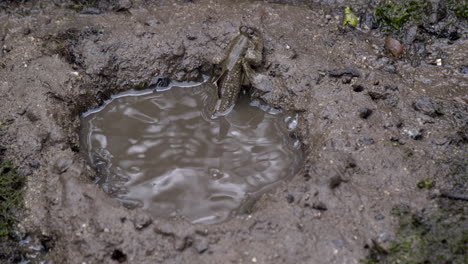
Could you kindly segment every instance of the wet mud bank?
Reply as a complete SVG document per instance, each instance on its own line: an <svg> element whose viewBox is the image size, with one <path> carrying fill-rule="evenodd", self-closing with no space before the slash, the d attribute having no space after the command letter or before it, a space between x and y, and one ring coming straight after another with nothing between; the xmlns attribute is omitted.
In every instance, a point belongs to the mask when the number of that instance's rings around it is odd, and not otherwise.
<svg viewBox="0 0 468 264"><path fill-rule="evenodd" d="M341 26L341 5L330 3L306 5L299 1L264 1L241 2L200 0L196 1L134 1L124 8L71 9L69 3L41 1L0 9L0 154L2 159L12 161L27 178L23 218L18 223L18 232L38 245L39 259L59 263L126 263L359 263L376 243L385 246L396 237L395 229L401 219L393 208L403 205L415 211L431 212L455 204L458 213L466 215L467 178L467 92L466 23L457 29L461 36L455 40L439 39L426 48L431 52L413 64L410 54L396 59L385 49L384 37L374 30L360 30ZM192 224L182 219L167 219L155 217L140 209L129 210L92 183L96 173L82 157L79 141L80 114L101 104L113 94L131 89L144 89L163 84L169 80L198 81L211 69L210 59L222 53L227 44L237 35L240 24L258 28L265 40L262 65L254 70L271 77L271 91L254 95L274 107L298 114L297 130L291 136L302 140L305 164L298 174L263 195L245 213L215 225Z"/></svg>

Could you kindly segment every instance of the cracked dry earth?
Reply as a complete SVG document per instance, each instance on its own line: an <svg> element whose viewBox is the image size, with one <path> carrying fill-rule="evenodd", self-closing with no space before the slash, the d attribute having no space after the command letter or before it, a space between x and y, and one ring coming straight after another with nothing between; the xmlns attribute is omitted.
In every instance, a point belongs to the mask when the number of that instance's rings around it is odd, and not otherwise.
<svg viewBox="0 0 468 264"><path fill-rule="evenodd" d="M7 124L0 128L0 145L6 148L5 157L13 161L28 174L25 215L18 228L31 236L47 237L48 245L39 259L57 263L355 263L365 257L373 240L384 243L393 237L397 221L391 214L391 208L401 204L429 210L436 206L430 192L416 188L418 182L429 177L434 178L440 187L450 188L448 178L451 165L467 156L467 104L463 101L468 87L467 75L460 72L459 67L468 64L466 53L466 34L451 45L439 44L437 54L446 63L442 66L424 63L416 67L411 66L407 58L395 59L384 49L383 38L377 33L342 27L334 15L327 19L320 4L309 6L268 3L260 1L199 1L135 1L128 12L107 12L97 15L81 14L53 2L41 1L41 7L32 3L0 12L0 40L3 48L0 60L0 120ZM119 91L152 87L162 75L178 81L197 81L212 68L208 59L220 54L236 34L241 24L258 28L265 38L264 63L256 71L273 77L271 91L258 96L268 104L298 114L298 128L291 136L301 139L305 160L301 171L264 194L245 212L222 223L213 225L192 224L182 219L155 218L141 209L129 210L103 192L92 180L96 173L86 163L79 150L79 118L81 113L100 104Z"/></svg>

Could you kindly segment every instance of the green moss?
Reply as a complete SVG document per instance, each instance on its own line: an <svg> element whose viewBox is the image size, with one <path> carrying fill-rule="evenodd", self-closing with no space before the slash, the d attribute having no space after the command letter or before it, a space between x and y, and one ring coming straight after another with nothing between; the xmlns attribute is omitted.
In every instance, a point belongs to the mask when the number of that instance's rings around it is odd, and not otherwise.
<svg viewBox="0 0 468 264"><path fill-rule="evenodd" d="M381 31L386 34L393 34L397 35L401 34L401 32L405 24L409 23L417 25L421 23L422 20L425 16L425 10L429 3L425 0L414 0L392 1L388 0L382 2L374 11L374 19L379 25Z"/></svg>
<svg viewBox="0 0 468 264"><path fill-rule="evenodd" d="M434 11L430 0L384 0L374 9L374 20L382 33L388 35L392 35L397 38L401 38L404 34L404 31L410 26L419 26L429 24L429 15ZM468 0L443 0L441 1L443 8L447 7L449 16L454 15L460 18L468 19Z"/></svg>
<svg viewBox="0 0 468 264"><path fill-rule="evenodd" d="M426 178L418 182L417 187L420 189L432 189L435 185L434 181L430 180L432 179Z"/></svg>
<svg viewBox="0 0 468 264"><path fill-rule="evenodd" d="M396 239L385 249L376 250L376 244L371 250L371 255L366 259L361 261L365 263L419 263L423 264L450 263L456 264L460 263L468 263L468 223L465 210L453 211L449 213L441 211L424 214L418 214L411 211L406 207L397 207L391 212L399 218L400 225L398 230ZM460 203L458 206L463 209L464 204Z"/></svg>
<svg viewBox="0 0 468 264"><path fill-rule="evenodd" d="M456 16L468 19L468 1L466 0L446 0L448 8L449 8Z"/></svg>
<svg viewBox="0 0 468 264"><path fill-rule="evenodd" d="M138 91L143 90L149 89L150 88L150 84L149 86L148 82L143 81L139 83L134 86L133 89Z"/></svg>
<svg viewBox="0 0 468 264"><path fill-rule="evenodd" d="M25 177L18 174L13 166L8 162L2 162L0 165L0 237L4 237L10 235L13 228L16 223L16 218L19 212L23 205L23 197L25 182L26 181Z"/></svg>
<svg viewBox="0 0 468 264"><path fill-rule="evenodd" d="M348 25L353 26L351 27L356 27L358 23L359 19L354 13L351 8L352 7L347 6L344 11L343 22L343 26Z"/></svg>

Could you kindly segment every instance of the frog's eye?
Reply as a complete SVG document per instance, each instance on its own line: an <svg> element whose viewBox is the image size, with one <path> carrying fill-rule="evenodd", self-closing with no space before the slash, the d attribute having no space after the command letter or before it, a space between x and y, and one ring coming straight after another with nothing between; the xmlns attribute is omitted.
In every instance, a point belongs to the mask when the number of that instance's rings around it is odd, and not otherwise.
<svg viewBox="0 0 468 264"><path fill-rule="evenodd" d="M243 26L240 27L240 32L242 33L246 33L248 31L247 27Z"/></svg>
<svg viewBox="0 0 468 264"><path fill-rule="evenodd" d="M247 33L251 36L255 35L254 34L254 32L250 27L247 31Z"/></svg>

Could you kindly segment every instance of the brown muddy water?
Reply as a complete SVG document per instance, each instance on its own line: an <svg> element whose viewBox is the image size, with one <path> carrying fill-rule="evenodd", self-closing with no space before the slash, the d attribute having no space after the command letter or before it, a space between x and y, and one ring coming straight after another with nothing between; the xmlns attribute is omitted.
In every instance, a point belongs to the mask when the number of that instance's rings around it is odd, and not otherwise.
<svg viewBox="0 0 468 264"><path fill-rule="evenodd" d="M208 117L208 106L212 104L214 88L206 84L187 86L172 84L168 89L160 90L133 91L116 95L99 108L84 113L82 117L81 143L84 147L87 159L97 172L96 183L100 185L104 191L116 198L129 208L142 207L156 216L165 217L181 216L194 223L218 223L237 213L244 211L261 194L276 183L293 175L300 166L301 156L299 142L288 136L295 127L296 121L294 116L288 116L275 109L264 106L243 95L229 115L212 119Z"/></svg>

